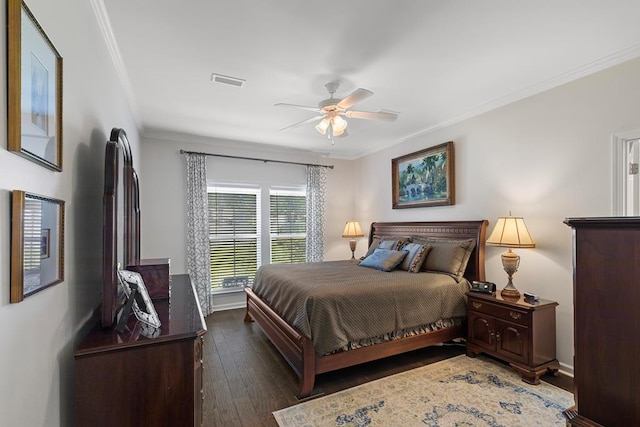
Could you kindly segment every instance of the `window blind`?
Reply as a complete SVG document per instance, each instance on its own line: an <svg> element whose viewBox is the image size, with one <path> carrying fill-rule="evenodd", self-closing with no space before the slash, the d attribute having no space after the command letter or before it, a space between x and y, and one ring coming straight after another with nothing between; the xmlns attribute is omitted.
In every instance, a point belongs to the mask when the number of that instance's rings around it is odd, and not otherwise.
<svg viewBox="0 0 640 427"><path fill-rule="evenodd" d="M300 192L285 192L272 190L270 194L270 233L271 255L271 263L288 263L305 262L306 258L306 196Z"/></svg>
<svg viewBox="0 0 640 427"><path fill-rule="evenodd" d="M260 264L260 195L259 190L250 189L220 188L211 188L208 193L209 209L210 256L211 264L211 284L213 290L227 288L242 287L250 285Z"/></svg>

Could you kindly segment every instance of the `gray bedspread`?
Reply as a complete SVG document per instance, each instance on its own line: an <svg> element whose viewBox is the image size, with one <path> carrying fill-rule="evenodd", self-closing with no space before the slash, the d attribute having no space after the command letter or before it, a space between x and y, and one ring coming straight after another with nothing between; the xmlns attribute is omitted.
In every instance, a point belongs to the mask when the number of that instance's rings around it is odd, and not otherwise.
<svg viewBox="0 0 640 427"><path fill-rule="evenodd" d="M306 336L310 337L318 354L325 354L339 349L351 342L383 335L437 322L442 319L466 316L464 293L469 289L467 280L458 283L449 275L423 272L414 273L398 270L391 272L384 272L360 266L351 261L332 261L316 263L292 264L271 264L260 267L254 280L253 291L285 320Z"/></svg>

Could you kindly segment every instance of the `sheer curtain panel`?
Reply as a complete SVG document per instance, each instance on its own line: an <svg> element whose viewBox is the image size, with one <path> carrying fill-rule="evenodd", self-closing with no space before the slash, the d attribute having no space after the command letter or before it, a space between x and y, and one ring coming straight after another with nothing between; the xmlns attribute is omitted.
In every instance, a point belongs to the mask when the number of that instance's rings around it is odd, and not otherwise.
<svg viewBox="0 0 640 427"><path fill-rule="evenodd" d="M325 214L325 206L327 182L327 168L322 166L308 165L307 170L306 225L307 229L306 250L306 262L319 262L324 260L324 236Z"/></svg>
<svg viewBox="0 0 640 427"><path fill-rule="evenodd" d="M208 209L207 178L206 155L191 153L186 153L187 178L187 271L194 285L204 317L213 311L212 305L211 288L210 253Z"/></svg>

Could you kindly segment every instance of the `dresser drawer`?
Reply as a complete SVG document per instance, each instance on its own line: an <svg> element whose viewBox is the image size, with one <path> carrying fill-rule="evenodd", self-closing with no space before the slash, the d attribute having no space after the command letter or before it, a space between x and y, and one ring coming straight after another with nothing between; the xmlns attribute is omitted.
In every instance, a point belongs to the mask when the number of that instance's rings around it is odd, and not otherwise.
<svg viewBox="0 0 640 427"><path fill-rule="evenodd" d="M518 324L525 325L529 325L529 312L525 310L521 310L514 308L495 304L470 297L468 302L470 310L489 315L503 320L507 320Z"/></svg>

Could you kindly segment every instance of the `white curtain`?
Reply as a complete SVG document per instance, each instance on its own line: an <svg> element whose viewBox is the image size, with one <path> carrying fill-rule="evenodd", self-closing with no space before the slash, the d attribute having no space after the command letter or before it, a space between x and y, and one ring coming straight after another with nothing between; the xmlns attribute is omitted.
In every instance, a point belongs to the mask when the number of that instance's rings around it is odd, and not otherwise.
<svg viewBox="0 0 640 427"><path fill-rule="evenodd" d="M327 181L327 168L320 166L315 166L309 165L307 168L307 187L306 208L307 212L306 225L307 229L306 248L306 262L316 262L323 261L324 257L324 237L325 215L325 205Z"/></svg>
<svg viewBox="0 0 640 427"><path fill-rule="evenodd" d="M207 169L206 164L206 155L186 153L187 176L187 186L187 271L195 288L204 317L213 312L211 293L210 252L209 244L208 221Z"/></svg>

